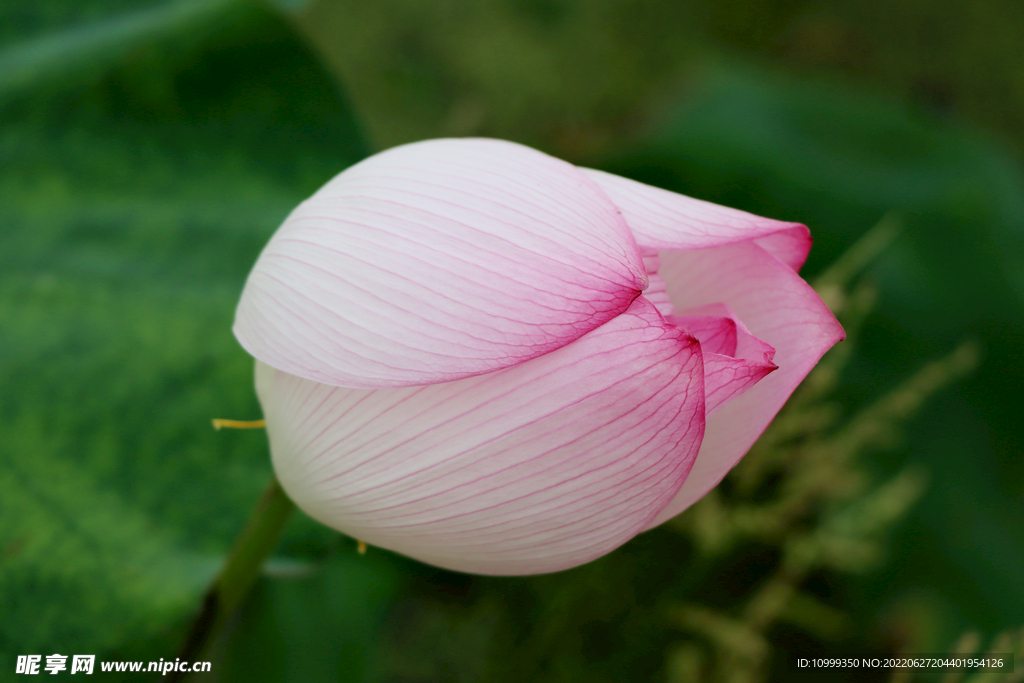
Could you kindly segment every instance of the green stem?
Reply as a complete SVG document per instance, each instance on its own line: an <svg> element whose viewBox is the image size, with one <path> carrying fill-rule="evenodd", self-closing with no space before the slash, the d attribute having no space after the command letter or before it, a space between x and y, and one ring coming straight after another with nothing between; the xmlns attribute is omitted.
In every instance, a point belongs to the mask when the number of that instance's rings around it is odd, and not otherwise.
<svg viewBox="0 0 1024 683"><path fill-rule="evenodd" d="M285 523L294 506L275 478L271 482L256 506L248 522L237 539L221 571L206 593L201 611L193 622L192 627L179 655L181 660L192 662L205 660L211 646L232 615L243 603L257 580L262 564L276 546ZM176 672L167 678L169 682L184 680L185 674Z"/></svg>

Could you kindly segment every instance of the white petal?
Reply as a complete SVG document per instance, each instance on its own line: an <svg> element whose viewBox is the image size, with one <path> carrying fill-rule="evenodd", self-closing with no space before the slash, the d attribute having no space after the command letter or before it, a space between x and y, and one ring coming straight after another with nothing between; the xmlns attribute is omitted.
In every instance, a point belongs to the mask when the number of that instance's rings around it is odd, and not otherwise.
<svg viewBox="0 0 1024 683"><path fill-rule="evenodd" d="M574 166L518 144L494 140L434 140L399 147L367 159L336 177L290 215L264 250L249 277L236 313L235 334L247 351L269 365L299 376L332 385L376 388L448 381L508 367L557 349L622 313L647 285L641 257L627 225L605 194Z"/></svg>
<svg viewBox="0 0 1024 683"><path fill-rule="evenodd" d="M703 383L700 347L691 336L664 321L651 304L640 298L621 316L557 351L508 369L448 383L420 387L368 390L329 387L257 364L257 388L267 421L275 469L287 493L311 516L358 539L446 568L485 574L533 574L569 568L605 554L640 532L675 494L685 478L700 442L704 418Z"/></svg>

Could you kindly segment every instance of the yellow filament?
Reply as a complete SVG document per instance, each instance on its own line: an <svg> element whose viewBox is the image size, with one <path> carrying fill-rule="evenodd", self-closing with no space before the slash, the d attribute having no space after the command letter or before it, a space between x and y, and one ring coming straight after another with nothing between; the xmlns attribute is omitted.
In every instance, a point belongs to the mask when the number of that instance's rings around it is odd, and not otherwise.
<svg viewBox="0 0 1024 683"><path fill-rule="evenodd" d="M265 428L266 424L265 420L244 421L227 419L214 418L212 421L213 427L218 431L223 428L240 429L256 429Z"/></svg>
<svg viewBox="0 0 1024 683"><path fill-rule="evenodd" d="M357 550L360 555L365 555L367 550L367 545L363 540L358 540Z"/></svg>

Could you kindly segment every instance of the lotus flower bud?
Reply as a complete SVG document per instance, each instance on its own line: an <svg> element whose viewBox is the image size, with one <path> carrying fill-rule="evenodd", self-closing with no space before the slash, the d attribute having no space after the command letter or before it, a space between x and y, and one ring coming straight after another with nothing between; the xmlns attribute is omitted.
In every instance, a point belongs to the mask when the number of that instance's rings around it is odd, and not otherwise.
<svg viewBox="0 0 1024 683"><path fill-rule="evenodd" d="M566 163L524 146L496 139L429 140L388 150L342 172L291 213L260 255L241 296L233 332L256 360L256 386L266 419L274 468L284 489L307 514L349 535L441 567L483 574L533 574L560 570L590 561L677 514L708 492L738 462L825 351L844 336L842 327L798 272L811 245L807 227L755 216Z"/></svg>

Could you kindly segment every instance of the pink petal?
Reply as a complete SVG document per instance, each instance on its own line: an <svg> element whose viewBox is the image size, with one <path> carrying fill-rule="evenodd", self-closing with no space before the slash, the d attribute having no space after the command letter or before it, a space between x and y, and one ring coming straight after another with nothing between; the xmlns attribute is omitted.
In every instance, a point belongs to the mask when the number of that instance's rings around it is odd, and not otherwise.
<svg viewBox="0 0 1024 683"><path fill-rule="evenodd" d="M644 528L675 494L688 473L703 433L704 409L701 352L694 338L666 322L642 296L623 314L561 349L511 368L454 382L417 387L368 390L334 387L306 380L257 362L257 388L267 421L275 470L288 494L311 516L358 539L440 566L467 572L508 575L552 572L587 562L619 546Z"/></svg>
<svg viewBox="0 0 1024 683"><path fill-rule="evenodd" d="M648 249L641 249L642 258L648 276L649 286L644 292L644 298L651 302L664 317L673 316L674 308L668 294L664 280L658 273L660 266L660 258L657 251Z"/></svg>
<svg viewBox="0 0 1024 683"><path fill-rule="evenodd" d="M775 349L752 335L749 331L728 307L722 304L713 304L689 309L683 315L666 318L669 322L686 330L695 336L701 344L704 361L706 413L709 417L732 398L744 392L777 368L773 361Z"/></svg>
<svg viewBox="0 0 1024 683"><path fill-rule="evenodd" d="M724 305L719 304L716 308L725 309L712 311L696 309L687 310L684 315L668 317L668 321L687 330L696 337L701 344L703 352L734 356L737 348L739 329L737 322Z"/></svg>
<svg viewBox="0 0 1024 683"><path fill-rule="evenodd" d="M272 367L326 384L370 388L402 386L448 381L509 367L559 348L621 314L648 284L640 255L629 229L607 196L572 165L519 145L501 140L432 140L395 148L359 163L332 180L290 215L263 251L248 280L237 310L234 332L247 351Z"/></svg>
<svg viewBox="0 0 1024 683"><path fill-rule="evenodd" d="M758 245L794 270L798 272L806 260L812 245L812 241L809 229L805 225L797 224L794 228L779 231L754 240Z"/></svg>
<svg viewBox="0 0 1024 683"><path fill-rule="evenodd" d="M738 358L712 353L704 353L706 414L710 416L731 399L739 395L754 385L777 368L766 352L761 359Z"/></svg>
<svg viewBox="0 0 1024 683"><path fill-rule="evenodd" d="M810 231L802 224L773 220L647 185L626 178L591 169L581 169L604 190L621 211L641 248L661 250L682 250L715 247L747 240L756 240L758 244L795 270L803 265L811 246Z"/></svg>
<svg viewBox="0 0 1024 683"><path fill-rule="evenodd" d="M681 490L650 526L655 526L683 511L713 488L749 449L798 385L826 351L845 336L843 329L817 295L793 270L751 241L706 250L661 252L661 271L677 310L719 302L727 304L756 337L775 349L774 361L778 369L727 403L707 420L706 432L696 463Z"/></svg>

